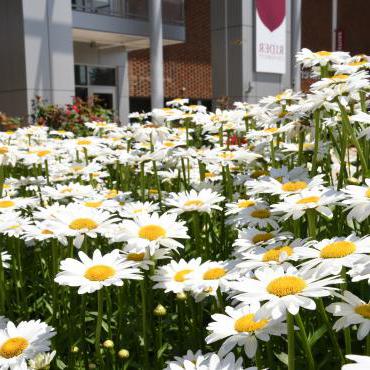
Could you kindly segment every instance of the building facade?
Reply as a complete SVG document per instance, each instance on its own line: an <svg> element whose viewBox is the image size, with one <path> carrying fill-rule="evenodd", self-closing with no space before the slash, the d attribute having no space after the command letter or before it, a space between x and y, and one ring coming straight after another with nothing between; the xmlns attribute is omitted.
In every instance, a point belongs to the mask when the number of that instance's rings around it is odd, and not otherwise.
<svg viewBox="0 0 370 370"><path fill-rule="evenodd" d="M149 0L2 0L0 4L0 43L3 56L0 60L0 110L10 115L26 116L31 113L33 100L37 95L54 104L70 103L75 95L82 97L93 96L100 98L104 105L115 110L123 123L127 120L129 105L128 51L148 48L150 43L150 11ZM163 45L170 45L184 42L185 36L183 0L162 0L163 18Z"/></svg>

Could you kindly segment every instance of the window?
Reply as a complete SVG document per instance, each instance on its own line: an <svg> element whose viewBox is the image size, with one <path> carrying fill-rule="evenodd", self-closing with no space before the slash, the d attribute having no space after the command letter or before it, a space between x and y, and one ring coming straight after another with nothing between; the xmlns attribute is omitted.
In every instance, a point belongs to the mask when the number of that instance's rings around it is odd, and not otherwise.
<svg viewBox="0 0 370 370"><path fill-rule="evenodd" d="M113 68L99 67L88 67L89 79L89 85L111 86L115 86L116 85L115 76L115 69Z"/></svg>

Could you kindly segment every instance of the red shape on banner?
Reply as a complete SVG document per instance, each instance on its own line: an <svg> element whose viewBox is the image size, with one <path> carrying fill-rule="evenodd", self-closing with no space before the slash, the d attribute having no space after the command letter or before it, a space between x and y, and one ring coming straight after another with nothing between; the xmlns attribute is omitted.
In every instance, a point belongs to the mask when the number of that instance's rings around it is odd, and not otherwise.
<svg viewBox="0 0 370 370"><path fill-rule="evenodd" d="M258 14L261 20L268 29L272 32L280 26L284 20L286 13L285 0L256 0L256 6Z"/></svg>

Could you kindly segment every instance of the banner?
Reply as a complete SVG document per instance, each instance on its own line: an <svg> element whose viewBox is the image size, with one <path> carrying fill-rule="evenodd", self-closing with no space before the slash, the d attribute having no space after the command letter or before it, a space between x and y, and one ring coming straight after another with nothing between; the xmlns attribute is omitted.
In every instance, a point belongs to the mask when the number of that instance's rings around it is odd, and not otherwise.
<svg viewBox="0 0 370 370"><path fill-rule="evenodd" d="M256 72L262 72L284 74L286 71L286 0L255 0L256 8Z"/></svg>

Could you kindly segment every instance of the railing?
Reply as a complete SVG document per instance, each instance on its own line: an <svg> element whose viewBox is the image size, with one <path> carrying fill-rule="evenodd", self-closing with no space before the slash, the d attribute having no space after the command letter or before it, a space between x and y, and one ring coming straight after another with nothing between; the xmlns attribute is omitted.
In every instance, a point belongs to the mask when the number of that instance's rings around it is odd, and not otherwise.
<svg viewBox="0 0 370 370"><path fill-rule="evenodd" d="M72 0L72 6L73 10L105 15L114 16L125 18L149 20L149 0ZM184 25L184 0L162 0L162 10L163 22L169 24Z"/></svg>

